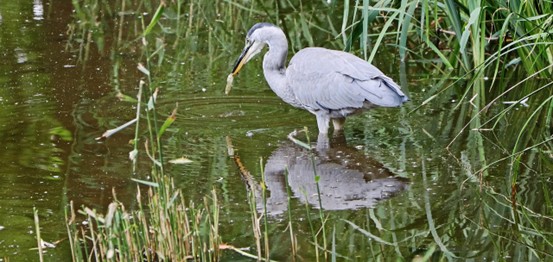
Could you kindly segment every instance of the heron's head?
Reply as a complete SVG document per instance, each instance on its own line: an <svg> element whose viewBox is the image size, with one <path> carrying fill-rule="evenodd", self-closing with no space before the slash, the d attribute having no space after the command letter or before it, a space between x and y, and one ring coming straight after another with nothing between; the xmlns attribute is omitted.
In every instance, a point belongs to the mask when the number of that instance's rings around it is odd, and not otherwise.
<svg viewBox="0 0 553 262"><path fill-rule="evenodd" d="M276 36L278 37L285 36L281 29L274 25L270 23L257 23L249 30L246 37L245 46L241 54L237 60L234 67L232 71L233 76L237 75L241 68L245 64L258 54L259 54L264 47L268 44L270 45L270 41Z"/></svg>

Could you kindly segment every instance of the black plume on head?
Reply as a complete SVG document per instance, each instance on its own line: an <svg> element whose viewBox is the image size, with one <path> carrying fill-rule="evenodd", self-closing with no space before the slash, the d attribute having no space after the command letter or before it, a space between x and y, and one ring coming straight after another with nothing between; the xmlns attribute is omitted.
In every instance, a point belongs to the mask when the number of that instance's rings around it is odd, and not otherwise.
<svg viewBox="0 0 553 262"><path fill-rule="evenodd" d="M258 29L265 27L277 27L273 24L265 22L260 22L262 23L258 23L253 26L252 27L248 32L247 35L247 37L250 37L253 32Z"/></svg>

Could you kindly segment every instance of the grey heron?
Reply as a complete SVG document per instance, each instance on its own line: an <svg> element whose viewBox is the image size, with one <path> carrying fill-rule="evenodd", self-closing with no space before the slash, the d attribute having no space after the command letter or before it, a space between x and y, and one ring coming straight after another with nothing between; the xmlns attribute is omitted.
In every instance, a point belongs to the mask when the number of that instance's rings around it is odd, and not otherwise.
<svg viewBox="0 0 553 262"><path fill-rule="evenodd" d="M305 48L295 54L286 68L285 62L287 58L288 48L287 38L280 28L270 23L257 23L247 33L245 47L236 62L229 79L230 83L244 65L260 52L266 45L270 48L266 53L263 60L263 70L265 78L272 90L285 102L293 106L307 110L316 116L319 133L319 136L328 134L330 120L332 120L335 132L342 130L346 117L366 109L378 107L397 107L408 101L408 97L403 93L400 87L389 77L385 75L377 68L361 58L346 52L316 47Z"/></svg>

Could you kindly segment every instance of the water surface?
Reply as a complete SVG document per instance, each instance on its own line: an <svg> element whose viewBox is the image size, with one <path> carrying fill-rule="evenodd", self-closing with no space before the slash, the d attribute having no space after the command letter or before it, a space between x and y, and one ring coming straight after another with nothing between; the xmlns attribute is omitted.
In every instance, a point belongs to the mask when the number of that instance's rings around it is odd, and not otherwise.
<svg viewBox="0 0 553 262"><path fill-rule="evenodd" d="M551 245L535 232L551 232L551 206L546 192L552 187L551 155L535 152L537 166L526 166L522 172L518 198L526 215L539 225L531 225L519 220L520 209L513 214L508 161L499 162L490 168L488 177L482 177L471 164L474 157L470 132L458 134L465 121L462 110L453 110L463 83L457 83L452 92L415 111L441 79L428 71L428 61L410 61L400 64L392 47L373 62L409 92L412 101L401 108L376 110L348 119L344 138L326 156L313 155L288 141L286 137L294 129L316 130L315 118L306 112L290 107L273 94L263 80L260 58L250 62L235 80L235 86L229 97L223 94L226 76L240 52L244 31L231 31L233 42L225 41L224 36L196 29L182 32L180 48L168 49L165 59L153 73L160 88L157 111L162 119L178 106L177 120L166 133L163 141L166 160L186 157L194 162L186 165L166 164L166 169L190 201L201 201L214 188L220 198L222 241L240 247L255 248L249 212L247 188L234 159L227 154L227 139L231 139L242 162L252 175L252 181L260 182L264 171L270 193L270 239L272 259L288 261L290 241L285 214L290 211L293 217L302 258L308 261L314 259L314 249L307 219L317 217L320 206L314 192L310 163L315 159L317 172L321 175L322 205L329 227L337 232L337 253L352 260L388 257L410 257L429 249L436 249L436 255L464 259L518 260L524 258L550 258ZM134 148L128 142L135 137L132 127L106 139L96 139L106 130L122 124L134 117L136 105L117 99L118 92L135 97L143 75L136 67L145 60L132 31L139 16L129 15L126 21L105 32L96 32L90 46L80 46L87 34L77 34L81 20L71 4L57 1L1 1L0 6L0 136L2 142L0 186L0 259L37 260L32 207L39 209L43 240L58 244L45 252L49 260L69 258L64 213L69 201L103 211L112 200L113 189L119 200L131 208L135 207L137 184L130 178L149 179L150 167L148 157L141 153L137 172L133 174L128 154ZM498 159L515 139L504 128L483 134L489 159ZM521 119L533 111L521 105L506 118ZM333 38L320 32L315 38L328 47L339 46ZM286 186L291 187L294 198L287 204ZM498 102L489 111L498 112L506 106ZM290 176L287 184L282 166L286 163ZM120 26L126 26L122 38L117 35ZM170 35L164 39L168 45L177 37ZM242 259L229 252L225 259ZM215 21L211 28L221 28L223 24ZM376 235L384 242L373 241ZM521 96L513 94L513 101Z"/></svg>

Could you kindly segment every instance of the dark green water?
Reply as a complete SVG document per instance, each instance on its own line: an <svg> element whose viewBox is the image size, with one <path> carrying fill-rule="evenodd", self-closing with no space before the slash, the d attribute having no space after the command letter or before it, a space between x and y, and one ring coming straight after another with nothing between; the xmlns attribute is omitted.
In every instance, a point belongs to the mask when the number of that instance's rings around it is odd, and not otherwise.
<svg viewBox="0 0 553 262"><path fill-rule="evenodd" d="M328 228L336 231L336 250L341 259L359 260L409 258L426 250L435 249L436 255L457 259L513 261L551 259L553 214L549 194L553 184L552 151L535 150L524 157L525 164L519 172L518 207L511 204L511 184L508 160L491 166L488 177L479 177L470 131L456 137L466 118L462 110L471 104L462 102L460 110L452 110L457 104L455 90L414 112L440 82L441 77L429 70L428 61L413 60L401 65L391 47L389 53L378 55L373 62L408 91L412 101L402 108L376 110L351 118L346 125L345 142L332 141L336 146L329 154L330 161L316 159ZM137 185L130 178L147 179L150 171L149 159L139 154L139 170L133 175L128 153L134 148L128 143L135 135L132 127L107 139L95 140L106 130L121 125L135 116L135 105L117 100L118 90L134 98L142 74L135 68L146 59L133 33L139 18L131 12L124 24L121 40L117 40L121 24L103 32L92 31L92 45L83 49L80 45L88 35L79 33L80 21L69 1L0 1L0 137L1 141L0 176L0 261L34 261L38 259L32 207L39 209L42 238L58 245L44 253L49 260L70 260L65 225L64 212L69 202L102 210L111 202L113 188L121 202L133 208ZM293 130L306 127L316 131L315 118L308 113L291 108L272 93L262 77L261 59L250 62L235 80L235 86L230 96L223 94L226 77L241 50L244 33L241 27L218 34L225 24L214 19L212 25L192 21L198 29L182 30L179 48L169 48L177 37L168 34L166 57L153 74L161 88L157 110L164 119L178 103L178 118L163 139L166 160L187 157L194 162L186 165L166 164L166 170L191 201L199 201L214 188L220 196L222 241L238 247L255 248L249 212L246 187L234 162L227 154L226 138L230 137L241 160L258 182L264 169L270 195L268 199L269 229L272 259L286 261L290 259L287 209L293 214L301 258L312 261L315 255L306 216L318 217L318 201L314 198L311 160L305 151L291 144L285 137ZM531 99L529 108L521 106L510 112L494 131L484 133L487 160L501 159L515 139L509 126L520 125L540 101L551 95L551 91ZM313 28L314 39L327 47L340 48L335 39ZM289 206L286 199L283 163L288 163L290 175L288 182L294 197ZM224 258L231 261L245 259L229 252ZM262 17L244 18L245 28ZM498 112L506 106L498 102L489 112ZM312 11L325 6L322 2L304 8ZM508 98L515 100L525 95L523 90ZM105 14L98 22L113 25ZM219 3L220 12L230 8L228 4ZM299 32L288 32L293 38L301 39ZM284 17L295 17L284 8ZM463 89L462 83L451 89ZM446 149L454 137L456 142Z"/></svg>

